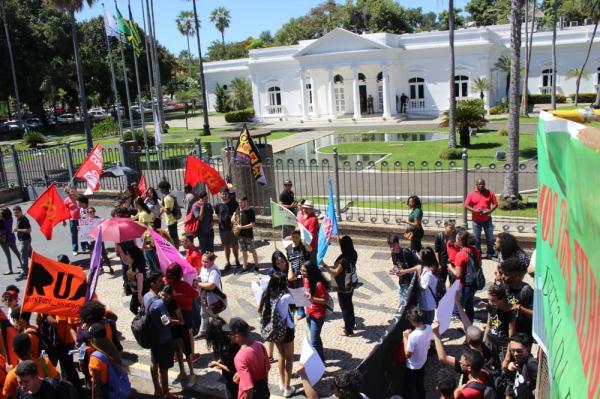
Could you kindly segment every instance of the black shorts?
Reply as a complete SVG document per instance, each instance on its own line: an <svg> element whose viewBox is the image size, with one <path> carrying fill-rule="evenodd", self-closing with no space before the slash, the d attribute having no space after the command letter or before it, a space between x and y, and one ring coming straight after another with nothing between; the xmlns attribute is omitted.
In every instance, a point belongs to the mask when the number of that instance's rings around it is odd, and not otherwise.
<svg viewBox="0 0 600 399"><path fill-rule="evenodd" d="M174 354L174 350L172 342L170 342L163 344L156 344L152 345L150 349L151 355L151 359L152 363L158 365L159 370L168 370L174 366L174 359L173 361Z"/></svg>
<svg viewBox="0 0 600 399"><path fill-rule="evenodd" d="M283 339L283 343L286 344L294 341L295 335L295 330L292 328L286 327L286 331L285 335Z"/></svg>
<svg viewBox="0 0 600 399"><path fill-rule="evenodd" d="M193 326L193 311L191 310L187 311L186 309L186 311L182 311L183 318L184 320L184 324L186 329L191 329Z"/></svg>

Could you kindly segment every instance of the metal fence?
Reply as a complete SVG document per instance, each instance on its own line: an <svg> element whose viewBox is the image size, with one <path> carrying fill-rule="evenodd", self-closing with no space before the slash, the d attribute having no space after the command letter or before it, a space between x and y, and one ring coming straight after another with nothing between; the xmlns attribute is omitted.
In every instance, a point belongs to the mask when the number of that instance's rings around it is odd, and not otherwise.
<svg viewBox="0 0 600 399"><path fill-rule="evenodd" d="M263 166L273 178L276 187L287 178L293 181L296 198L311 200L321 212L326 208L328 181L332 182L341 219L349 222L400 225L410 212L406 203L409 195L419 195L423 205L425 227L441 227L446 219L454 219L460 224L465 224L470 217L462 206L463 198L474 188L476 179L485 178L488 187L497 193L501 192L507 175L511 170L508 164L493 163L486 165L476 164L470 165L466 152L461 160L454 161L418 162L357 161L344 159L335 152L331 159L283 159L275 155L275 161L264 159ZM191 154L202 158L226 177L230 178L229 161L205 149L198 138L195 142L182 144L164 144L158 147L147 148L134 145L103 147L103 157L105 168L119 164L133 168L139 173L135 176L116 178L101 178L101 187L107 190L123 190L127 184L138 180L142 173L148 185L156 187L163 178L169 181L174 191L182 191L186 156ZM44 187L54 182L61 186L67 185L87 154L87 150L64 147L18 151L13 147L4 147L0 153L0 187ZM537 161L529 160L520 164L518 174L522 197L521 209L511 211L497 210L493 217L496 230L527 232L536 232L537 180ZM233 181L234 186L245 187L245 191L256 203L251 204L261 214L269 215L269 194L253 182L248 166L247 170L238 175L240 181Z"/></svg>

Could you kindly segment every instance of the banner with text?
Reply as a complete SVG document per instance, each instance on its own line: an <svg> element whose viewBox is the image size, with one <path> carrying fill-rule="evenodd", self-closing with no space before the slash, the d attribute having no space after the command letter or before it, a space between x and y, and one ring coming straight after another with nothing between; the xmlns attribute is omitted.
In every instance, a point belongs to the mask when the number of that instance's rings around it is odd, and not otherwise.
<svg viewBox="0 0 600 399"><path fill-rule="evenodd" d="M600 361L600 295L598 281L600 274L600 252L597 248L597 241L600 236L600 201L596 191L600 183L600 130L557 118L543 111L540 115L537 134L538 154L538 223L536 249L536 260L533 334L549 359L552 398L595 398L599 397Z"/></svg>

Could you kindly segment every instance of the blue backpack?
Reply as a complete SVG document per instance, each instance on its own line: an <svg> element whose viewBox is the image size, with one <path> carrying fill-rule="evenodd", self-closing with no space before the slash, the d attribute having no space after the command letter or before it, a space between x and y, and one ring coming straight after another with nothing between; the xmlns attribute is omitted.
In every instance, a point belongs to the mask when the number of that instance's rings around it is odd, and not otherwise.
<svg viewBox="0 0 600 399"><path fill-rule="evenodd" d="M111 399L127 399L131 393L131 385L127 374L122 367L112 365L106 356L102 352L96 351L91 355L99 359L108 366L109 374L108 392Z"/></svg>

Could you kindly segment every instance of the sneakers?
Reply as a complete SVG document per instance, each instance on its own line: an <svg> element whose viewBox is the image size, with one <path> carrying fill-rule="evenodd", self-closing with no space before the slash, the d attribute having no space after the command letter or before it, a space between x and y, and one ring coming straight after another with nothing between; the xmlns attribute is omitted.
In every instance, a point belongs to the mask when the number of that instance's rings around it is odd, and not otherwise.
<svg viewBox="0 0 600 399"><path fill-rule="evenodd" d="M295 387L289 386L287 388L286 386L284 390L283 388L283 396L286 398L292 397L294 394L296 390Z"/></svg>
<svg viewBox="0 0 600 399"><path fill-rule="evenodd" d="M21 281L27 279L27 274L23 273L20 274L20 275L16 277L16 281Z"/></svg>
<svg viewBox="0 0 600 399"><path fill-rule="evenodd" d="M77 256L78 255L78 251L73 251L72 254L73 256Z"/></svg>

